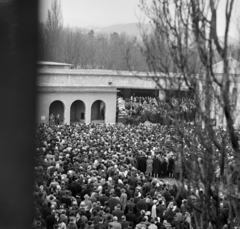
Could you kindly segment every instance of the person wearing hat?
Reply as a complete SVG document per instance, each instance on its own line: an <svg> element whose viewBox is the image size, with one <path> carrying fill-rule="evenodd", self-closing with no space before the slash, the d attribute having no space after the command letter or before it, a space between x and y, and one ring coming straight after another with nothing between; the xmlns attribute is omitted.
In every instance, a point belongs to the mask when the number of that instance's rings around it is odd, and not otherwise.
<svg viewBox="0 0 240 229"><path fill-rule="evenodd" d="M161 168L161 162L157 156L156 154L153 159L153 176L156 178L158 178Z"/></svg>
<svg viewBox="0 0 240 229"><path fill-rule="evenodd" d="M136 204L134 203L134 199L132 198L130 198L127 203L126 206L125 210L125 214L126 214L130 211L128 210L132 210L133 213L136 213Z"/></svg>
<svg viewBox="0 0 240 229"><path fill-rule="evenodd" d="M104 205L106 201L108 201L109 198L108 197L106 194L105 190L99 197L98 199L103 207L103 205Z"/></svg>
<svg viewBox="0 0 240 229"><path fill-rule="evenodd" d="M162 220L163 216L163 215L166 210L166 208L164 204L162 203L164 203L161 197L159 200L158 198L158 203L159 203L156 208L157 208L157 214Z"/></svg>
<svg viewBox="0 0 240 229"><path fill-rule="evenodd" d="M128 213L126 215L126 219L128 222L133 224L133 228L134 228L137 222L137 216L134 214L132 209L129 209Z"/></svg>
<svg viewBox="0 0 240 229"><path fill-rule="evenodd" d="M53 229L53 227L57 222L56 216L55 215L57 214L55 210L52 210L50 215L49 215L46 217L47 229Z"/></svg>
<svg viewBox="0 0 240 229"><path fill-rule="evenodd" d="M126 216L123 215L121 218L121 221L122 229L127 229L129 227L129 223L130 222L126 221Z"/></svg>
<svg viewBox="0 0 240 229"><path fill-rule="evenodd" d="M140 213L142 210L147 211L148 211L148 205L146 201L143 197L143 195L140 200L136 203L137 214L140 215Z"/></svg>
<svg viewBox="0 0 240 229"><path fill-rule="evenodd" d="M117 216L118 219L122 219L120 218L124 215L124 211L121 210L121 204L117 204L117 205L113 211L112 210L112 215L115 216Z"/></svg>
<svg viewBox="0 0 240 229"><path fill-rule="evenodd" d="M115 193L112 194L112 195L106 203L108 203L110 210L111 213L119 203L121 207L121 202L120 201L117 197Z"/></svg>
<svg viewBox="0 0 240 229"><path fill-rule="evenodd" d="M104 224L104 218L103 217L99 217L98 224L97 222L94 226L94 229L106 229L106 226Z"/></svg>
<svg viewBox="0 0 240 229"><path fill-rule="evenodd" d="M168 163L166 156L165 158L164 156L163 161L161 166L162 174L163 178L167 177Z"/></svg>
<svg viewBox="0 0 240 229"><path fill-rule="evenodd" d="M105 222L106 221L107 221L109 217L112 217L112 214L110 212L110 208L108 207L106 207L104 211L103 217Z"/></svg>
<svg viewBox="0 0 240 229"><path fill-rule="evenodd" d="M73 201L70 208L69 209L69 214L73 213L75 215L78 211L79 207L78 209L78 205L77 201Z"/></svg>
<svg viewBox="0 0 240 229"><path fill-rule="evenodd" d="M62 196L62 203L66 204L67 207L70 207L72 202L71 199L71 195L70 191L67 190L65 193L66 194Z"/></svg>
<svg viewBox="0 0 240 229"><path fill-rule="evenodd" d="M173 176L173 174L175 162L173 156L172 155L172 153L168 159L168 175L171 179Z"/></svg>
<svg viewBox="0 0 240 229"><path fill-rule="evenodd" d="M137 181L138 181L136 177L133 172L132 172L128 179L128 183L130 186L131 187L132 186L134 190L135 190L135 189L137 185Z"/></svg>
<svg viewBox="0 0 240 229"><path fill-rule="evenodd" d="M77 224L76 226L76 221L75 217L70 217L69 220L69 222L67 226L67 229L78 229Z"/></svg>
<svg viewBox="0 0 240 229"><path fill-rule="evenodd" d="M173 206L169 206L171 207L167 208L166 212L164 216L164 218L168 220L169 224L170 223L174 221L174 216L175 218L176 214L173 210Z"/></svg>
<svg viewBox="0 0 240 229"><path fill-rule="evenodd" d="M127 197L128 199L125 189L121 189L120 203L121 203L123 211L124 211L127 203Z"/></svg>

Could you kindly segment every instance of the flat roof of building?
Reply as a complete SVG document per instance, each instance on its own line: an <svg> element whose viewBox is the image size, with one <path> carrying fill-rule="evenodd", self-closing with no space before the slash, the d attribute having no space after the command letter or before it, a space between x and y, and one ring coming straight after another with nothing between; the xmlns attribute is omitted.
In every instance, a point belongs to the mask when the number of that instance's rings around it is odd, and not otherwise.
<svg viewBox="0 0 240 229"><path fill-rule="evenodd" d="M71 66L71 64L63 63L56 62L42 61L38 61L37 64L40 65L44 65L59 66Z"/></svg>
<svg viewBox="0 0 240 229"><path fill-rule="evenodd" d="M109 70L101 69L56 69L53 68L49 69L39 69L38 72L41 75L67 75L96 76L113 76L132 77L130 76L139 77L151 77L149 78L158 77L181 77L181 74L177 73L160 73L148 72L128 71Z"/></svg>

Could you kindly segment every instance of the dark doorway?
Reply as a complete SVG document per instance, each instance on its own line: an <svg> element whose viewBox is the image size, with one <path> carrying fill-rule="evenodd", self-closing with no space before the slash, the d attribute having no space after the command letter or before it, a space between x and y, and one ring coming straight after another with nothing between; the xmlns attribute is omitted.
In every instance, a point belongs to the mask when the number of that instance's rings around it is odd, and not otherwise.
<svg viewBox="0 0 240 229"><path fill-rule="evenodd" d="M70 109L70 119L71 123L80 122L85 122L85 106L84 102L80 100L77 100L73 102Z"/></svg>
<svg viewBox="0 0 240 229"><path fill-rule="evenodd" d="M59 113L60 117L59 119L61 124L65 123L64 122L64 106L63 102L57 100L57 101L52 102L49 108L49 117L53 114L55 118Z"/></svg>
<svg viewBox="0 0 240 229"><path fill-rule="evenodd" d="M96 101L92 104L91 111L91 122L100 123L104 123L105 121L106 106L104 102L102 100L98 100Z"/></svg>

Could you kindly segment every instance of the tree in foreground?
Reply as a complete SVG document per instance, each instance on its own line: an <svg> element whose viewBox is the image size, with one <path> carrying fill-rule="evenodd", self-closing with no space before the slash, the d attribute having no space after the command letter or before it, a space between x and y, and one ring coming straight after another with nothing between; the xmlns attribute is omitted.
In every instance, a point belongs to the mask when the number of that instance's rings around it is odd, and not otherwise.
<svg viewBox="0 0 240 229"><path fill-rule="evenodd" d="M177 162L181 167L180 179L182 186L182 193L187 193L188 201L191 206L195 221L198 228L221 228L227 221L232 229L236 224L240 225L240 194L240 151L239 140L237 100L239 64L231 56L229 45L229 29L234 6L234 0L221 1L221 4L225 4L225 15L217 15L220 0L153 0L151 4L145 0L141 0L140 6L153 25L153 32L150 36L143 33L144 48L143 49L150 71L156 74L153 78L160 90L168 88L180 91L185 90L193 92L196 109L196 118L192 123L185 122L177 117L172 117L173 128L179 133L179 139L175 139L176 143ZM218 36L217 29L218 16L225 17L225 32L223 38ZM217 129L214 124L215 122L222 127ZM174 103L169 103L173 110L174 110ZM216 65L217 58L222 61ZM217 75L219 67L222 73Z"/></svg>

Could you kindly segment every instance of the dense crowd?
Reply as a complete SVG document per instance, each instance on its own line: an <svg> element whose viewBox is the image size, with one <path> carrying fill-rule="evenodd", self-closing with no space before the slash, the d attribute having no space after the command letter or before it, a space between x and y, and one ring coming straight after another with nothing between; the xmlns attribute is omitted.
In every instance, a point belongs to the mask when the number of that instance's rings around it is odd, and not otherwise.
<svg viewBox="0 0 240 229"><path fill-rule="evenodd" d="M168 99L158 100L154 97L149 97L133 96L128 99L124 99L120 97L118 99L117 108L118 114L125 115L127 124L136 124L143 123L146 121L150 121L153 123L160 123L162 124L171 123L171 117L182 119L188 121L193 121L195 118L195 105L193 100L188 98L174 98Z"/></svg>
<svg viewBox="0 0 240 229"><path fill-rule="evenodd" d="M178 185L165 177L179 177L180 165L178 158L178 146L172 144L174 135L171 126L157 126L103 125L94 124L50 125L42 124L37 127L37 158L35 192L35 216L33 228L90 229L135 229L196 228L192 206L195 197L179 191ZM228 210L223 202L221 222L222 225L227 224Z"/></svg>

